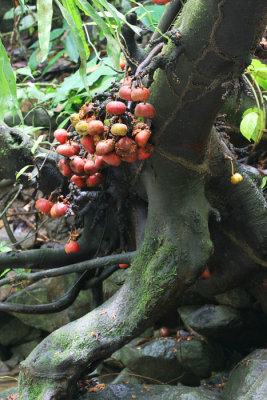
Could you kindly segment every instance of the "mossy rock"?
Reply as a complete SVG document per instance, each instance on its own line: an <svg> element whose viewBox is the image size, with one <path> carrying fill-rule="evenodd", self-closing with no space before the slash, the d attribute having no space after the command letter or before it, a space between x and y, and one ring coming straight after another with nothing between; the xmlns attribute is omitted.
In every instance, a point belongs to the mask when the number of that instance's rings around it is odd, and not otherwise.
<svg viewBox="0 0 267 400"><path fill-rule="evenodd" d="M247 356L240 362L236 366L231 372L229 378L228 382L223 392L223 400L267 400L267 349L259 349L254 351Z"/></svg>

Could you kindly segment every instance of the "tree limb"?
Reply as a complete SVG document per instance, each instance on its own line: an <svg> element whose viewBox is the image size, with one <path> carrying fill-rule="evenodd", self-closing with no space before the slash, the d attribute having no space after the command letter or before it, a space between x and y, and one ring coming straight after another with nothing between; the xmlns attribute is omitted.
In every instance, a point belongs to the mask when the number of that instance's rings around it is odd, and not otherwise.
<svg viewBox="0 0 267 400"><path fill-rule="evenodd" d="M115 264L125 263L130 264L136 253L135 251L126 253L118 254L114 254L109 256L97 258L81 262L58 268L50 269L41 272L27 273L20 273L16 275L6 278L0 280L0 287L9 284L14 284L23 280L33 283L45 278L54 277L60 276L68 274L81 272L109 266L110 265Z"/></svg>

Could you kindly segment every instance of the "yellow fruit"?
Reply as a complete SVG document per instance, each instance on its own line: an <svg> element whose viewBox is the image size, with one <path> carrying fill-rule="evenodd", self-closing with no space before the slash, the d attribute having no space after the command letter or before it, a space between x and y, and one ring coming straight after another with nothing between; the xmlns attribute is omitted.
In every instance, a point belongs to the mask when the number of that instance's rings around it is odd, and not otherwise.
<svg viewBox="0 0 267 400"><path fill-rule="evenodd" d="M78 134L83 135L87 135L88 133L88 123L85 121L79 121L76 125L75 129Z"/></svg>
<svg viewBox="0 0 267 400"><path fill-rule="evenodd" d="M235 185L241 182L243 179L242 175L240 173L236 173L232 175L231 178L231 184Z"/></svg>
<svg viewBox="0 0 267 400"><path fill-rule="evenodd" d="M114 123L116 124L112 125L111 129L111 133L114 135L121 136L125 136L127 132L128 129L126 125L124 124L118 123Z"/></svg>
<svg viewBox="0 0 267 400"><path fill-rule="evenodd" d="M71 124L75 127L80 120L80 117L78 113L75 113L71 114L70 118Z"/></svg>

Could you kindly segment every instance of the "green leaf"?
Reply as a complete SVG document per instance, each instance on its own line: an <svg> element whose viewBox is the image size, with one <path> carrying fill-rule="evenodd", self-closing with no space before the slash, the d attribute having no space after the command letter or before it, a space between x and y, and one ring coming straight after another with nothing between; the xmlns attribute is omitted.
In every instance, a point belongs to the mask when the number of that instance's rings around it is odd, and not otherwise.
<svg viewBox="0 0 267 400"><path fill-rule="evenodd" d="M33 167L34 167L34 165L28 165L24 167L16 174L16 181L28 168Z"/></svg>
<svg viewBox="0 0 267 400"><path fill-rule="evenodd" d="M75 23L75 25L78 31L79 35L82 40L84 48L86 52L86 60L87 60L90 54L90 53L83 28L83 25L80 13L76 5L76 1L74 0L63 0L63 4L66 9L69 13Z"/></svg>
<svg viewBox="0 0 267 400"><path fill-rule="evenodd" d="M15 71L17 76L18 74L29 77L30 76L32 78L34 78L31 72L31 68L29 66L25 67L19 68Z"/></svg>
<svg viewBox="0 0 267 400"><path fill-rule="evenodd" d="M166 8L159 5L149 5L145 7L141 5L131 10L135 11L137 15L139 20L145 25L149 27L151 30L155 30L156 27L159 21L162 16L165 9ZM139 3L135 2L133 3L137 4Z"/></svg>
<svg viewBox="0 0 267 400"><path fill-rule="evenodd" d="M66 51L68 55L73 61L77 63L79 58L79 52L75 41L73 36L71 32L70 31L66 38L65 47Z"/></svg>
<svg viewBox="0 0 267 400"><path fill-rule="evenodd" d="M264 90L267 90L267 66L258 60L257 59L253 59L250 66L248 68L251 72L252 77L253 77Z"/></svg>
<svg viewBox="0 0 267 400"><path fill-rule="evenodd" d="M64 54L65 50L62 50L59 52L51 59L50 60L46 67L44 69L41 75L41 76L45 75L45 74L57 61L60 57Z"/></svg>
<svg viewBox="0 0 267 400"><path fill-rule="evenodd" d="M86 14L92 18L92 19L99 27L103 32L107 39L107 52L109 57L110 57L115 68L119 68L119 62L121 50L120 51L120 46L117 40L113 37L114 31L111 27L111 25L107 25L105 22L92 6L85 0L76 0L78 4L78 5ZM95 4L95 0L93 0L94 2Z"/></svg>
<svg viewBox="0 0 267 400"><path fill-rule="evenodd" d="M31 153L34 154L40 143L43 141L44 135L40 135L36 141L34 143L31 149Z"/></svg>
<svg viewBox="0 0 267 400"><path fill-rule="evenodd" d="M264 189L267 184L267 176L264 176L262 180L261 187L261 189Z"/></svg>
<svg viewBox="0 0 267 400"><path fill-rule="evenodd" d="M251 63L252 68L251 71L253 71L255 75L256 75L263 79L267 79L267 66L258 60L257 59L253 59Z"/></svg>
<svg viewBox="0 0 267 400"><path fill-rule="evenodd" d="M245 112L245 116L243 116L240 126L240 130L244 137L245 137L250 141L252 138L257 143L261 135L261 132L263 128L263 114L262 110L255 109L257 110L255 111L249 112Z"/></svg>
<svg viewBox="0 0 267 400"><path fill-rule="evenodd" d="M14 113L18 111L21 117L21 112L19 112L17 97L16 83L15 76L10 63L4 47L0 39L0 84L1 90L0 113L0 120L1 122L4 118L5 113L11 110Z"/></svg>
<svg viewBox="0 0 267 400"><path fill-rule="evenodd" d="M85 41L84 42L80 36L79 28L75 25L75 22L73 18L65 7L63 7L59 0L55 0L57 4L60 9L63 16L67 22L70 29L72 33L78 49L80 55L81 63L79 71L80 71L81 78L86 89L88 92L88 85L86 75L86 67L87 53L89 50L86 49L84 45Z"/></svg>
<svg viewBox="0 0 267 400"><path fill-rule="evenodd" d="M22 31L28 29L36 24L37 21L35 17L36 14L34 13L27 15L21 19L21 20L19 24L19 31Z"/></svg>
<svg viewBox="0 0 267 400"><path fill-rule="evenodd" d="M12 269L8 268L6 269L2 272L0 274L0 278L1 278L6 275L9 271L12 271L10 270ZM1 248L0 246L0 252L7 252L12 250L13 249L7 247L3 247ZM4 250L7 249L9 250Z"/></svg>
<svg viewBox="0 0 267 400"><path fill-rule="evenodd" d="M12 250L13 249L8 246L5 245L7 244L6 241L1 241L0 244L0 252L7 252Z"/></svg>
<svg viewBox="0 0 267 400"><path fill-rule="evenodd" d="M47 57L49 49L50 35L52 21L53 11L53 7L52 0L37 0L37 7L38 29L38 35L40 48L40 52L38 53L37 58L42 63Z"/></svg>

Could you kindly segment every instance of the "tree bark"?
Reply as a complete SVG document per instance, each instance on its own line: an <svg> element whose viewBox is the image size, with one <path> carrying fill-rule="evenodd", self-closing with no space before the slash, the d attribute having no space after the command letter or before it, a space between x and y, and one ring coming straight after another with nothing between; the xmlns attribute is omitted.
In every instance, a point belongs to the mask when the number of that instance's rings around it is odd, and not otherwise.
<svg viewBox="0 0 267 400"><path fill-rule="evenodd" d="M244 181L238 186L230 186L231 164L224 156L233 156L212 128L215 118L223 103L222 97L226 90L249 63L251 53L263 31L267 5L265 0L249 0L245 2L240 0L188 0L174 26L181 31L184 54L172 43L163 48L164 56L171 64L167 62L164 69L156 71L155 80L151 88L151 103L155 105L157 114L153 122L152 140L155 145L155 152L145 164L137 184L142 190L148 202L148 213L144 240L130 269L129 277L123 287L109 301L85 316L53 332L32 352L22 365L20 377L20 400L41 400L73 398L76 381L85 370L90 371L100 362L147 327L167 308L169 303L180 296L187 287L193 284L203 271L213 251L213 246L221 246L220 239L211 240L209 222L212 216L215 231L218 227L233 245L231 256L235 257L234 246L243 247L247 256L258 268L266 264L267 208L263 197L243 169ZM135 56L135 46L129 46L131 57ZM214 223L214 216L222 220ZM235 161L235 169L241 170Z"/></svg>

